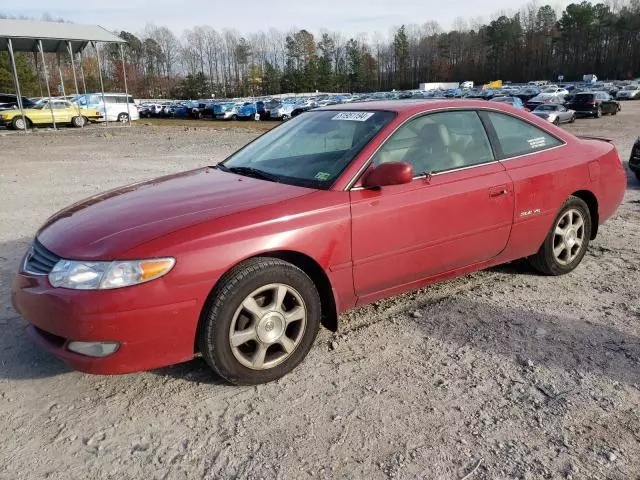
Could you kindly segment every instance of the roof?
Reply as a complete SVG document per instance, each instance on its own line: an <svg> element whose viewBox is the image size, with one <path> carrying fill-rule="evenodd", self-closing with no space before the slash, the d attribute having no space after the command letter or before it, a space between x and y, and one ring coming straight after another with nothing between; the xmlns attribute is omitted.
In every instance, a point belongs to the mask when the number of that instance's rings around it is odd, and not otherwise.
<svg viewBox="0 0 640 480"><path fill-rule="evenodd" d="M498 102L488 102L484 100L444 99L406 99L402 100L391 100L373 101L369 102L340 104L317 108L315 111L322 110L355 111L388 111L411 114L416 112L447 108L485 108L489 107L498 110L503 110L504 103Z"/></svg>
<svg viewBox="0 0 640 480"><path fill-rule="evenodd" d="M38 40L42 41L43 49L46 53L67 51L66 40L71 42L74 53L82 50L91 42L120 43L126 43L123 39L102 27L98 26L51 22L4 19L0 19L0 50L6 50L8 46L8 39L11 38L14 51L31 52L38 51Z"/></svg>

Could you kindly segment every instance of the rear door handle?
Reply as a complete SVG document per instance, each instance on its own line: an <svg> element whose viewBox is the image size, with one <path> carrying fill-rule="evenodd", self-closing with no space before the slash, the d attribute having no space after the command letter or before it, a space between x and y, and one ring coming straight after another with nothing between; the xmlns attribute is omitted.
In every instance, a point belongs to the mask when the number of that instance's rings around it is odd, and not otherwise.
<svg viewBox="0 0 640 480"><path fill-rule="evenodd" d="M502 185L497 187L493 187L489 189L489 194L490 198L494 198L508 195L509 191L506 185Z"/></svg>

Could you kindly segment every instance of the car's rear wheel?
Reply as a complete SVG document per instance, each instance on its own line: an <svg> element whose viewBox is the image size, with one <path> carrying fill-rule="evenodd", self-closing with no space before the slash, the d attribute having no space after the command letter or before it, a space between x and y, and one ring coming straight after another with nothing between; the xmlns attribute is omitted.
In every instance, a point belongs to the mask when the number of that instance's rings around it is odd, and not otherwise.
<svg viewBox="0 0 640 480"><path fill-rule="evenodd" d="M124 113L120 113L117 118L117 121L121 123L126 123L129 121L129 117L128 114Z"/></svg>
<svg viewBox="0 0 640 480"><path fill-rule="evenodd" d="M290 117L288 116L290 115L284 114L283 114L281 118L283 122L284 122L288 121Z"/></svg>
<svg viewBox="0 0 640 480"><path fill-rule="evenodd" d="M558 117L557 117L553 120L553 124L557 126L560 124L560 121Z"/></svg>
<svg viewBox="0 0 640 480"><path fill-rule="evenodd" d="M80 128L84 126L85 124L85 117L81 116L76 116L72 118L72 123L73 127Z"/></svg>
<svg viewBox="0 0 640 480"><path fill-rule="evenodd" d="M573 114L570 120L570 123L575 123L576 119L576 116L574 115Z"/></svg>
<svg viewBox="0 0 640 480"><path fill-rule="evenodd" d="M25 119L21 116L14 117L12 121L12 127L17 130L25 130L29 125L29 121Z"/></svg>
<svg viewBox="0 0 640 480"><path fill-rule="evenodd" d="M573 271L581 262L586 252L590 239L592 226L590 213L587 205L581 198L570 196L562 207L552 226L552 227L539 251L529 259L532 266L539 271L548 275L562 275Z"/></svg>
<svg viewBox="0 0 640 480"><path fill-rule="evenodd" d="M320 297L314 283L303 271L291 264L278 259L261 257L249 260L234 268L224 276L212 294L212 299L199 327L197 344L205 360L220 376L234 384L256 384L269 382L278 379L291 371L305 358L313 343L320 325L321 311Z"/></svg>
<svg viewBox="0 0 640 480"><path fill-rule="evenodd" d="M595 115L596 118L601 118L603 113L603 112L601 107L598 107L598 108Z"/></svg>

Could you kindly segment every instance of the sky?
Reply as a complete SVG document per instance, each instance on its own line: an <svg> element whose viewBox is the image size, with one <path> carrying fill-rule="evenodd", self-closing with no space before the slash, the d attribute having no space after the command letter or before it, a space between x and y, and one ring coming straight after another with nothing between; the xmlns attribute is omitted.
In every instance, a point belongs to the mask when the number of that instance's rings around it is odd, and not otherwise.
<svg viewBox="0 0 640 480"><path fill-rule="evenodd" d="M0 6L0 13L16 16L24 16L38 20L46 13L75 23L98 24L110 30L125 30L135 33L142 32L147 22L168 27L179 35L185 29L198 25L209 25L216 29L235 29L243 33L274 28L287 31L293 28L305 28L315 33L323 29L340 31L348 35L364 33L372 35L375 31L387 36L391 28L406 24L420 24L436 20L444 29L450 29L457 17L461 17L468 21L479 18L486 21L502 13L513 14L528 1L500 0L485 2L477 0L245 0L241 2L214 0L86 0L23 0ZM547 3L558 9L565 7L571 1L565 0L537 1L541 5Z"/></svg>

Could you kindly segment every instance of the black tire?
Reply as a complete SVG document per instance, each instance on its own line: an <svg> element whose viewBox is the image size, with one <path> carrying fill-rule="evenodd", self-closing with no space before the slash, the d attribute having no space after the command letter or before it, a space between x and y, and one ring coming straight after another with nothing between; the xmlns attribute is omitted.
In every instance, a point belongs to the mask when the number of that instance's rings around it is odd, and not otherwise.
<svg viewBox="0 0 640 480"><path fill-rule="evenodd" d="M588 206L581 198L570 196L563 205L554 221L548 234L538 252L528 259L533 268L546 275L555 276L563 275L571 272L580 264L587 250L591 236L592 228L590 211ZM582 215L583 221L583 242L575 258L569 264L563 264L558 261L554 254L554 246L555 230L558 223L569 210L576 210Z"/></svg>
<svg viewBox="0 0 640 480"><path fill-rule="evenodd" d="M556 117L553 122L553 123L555 126L559 126L560 125L560 121L558 117Z"/></svg>
<svg viewBox="0 0 640 480"><path fill-rule="evenodd" d="M73 117L71 122L73 127L78 128L82 128L85 124L85 117L81 116L76 116L74 117Z"/></svg>
<svg viewBox="0 0 640 480"><path fill-rule="evenodd" d="M576 119L575 115L574 114L571 118L569 123L575 123Z"/></svg>
<svg viewBox="0 0 640 480"><path fill-rule="evenodd" d="M127 123L129 119L129 115L126 113L120 113L117 118L117 121L121 123Z"/></svg>
<svg viewBox="0 0 640 480"><path fill-rule="evenodd" d="M595 117L596 118L601 118L603 114L602 108L600 107L599 106L596 112Z"/></svg>
<svg viewBox="0 0 640 480"><path fill-rule="evenodd" d="M319 295L314 283L302 270L287 262L278 259L266 257L258 257L242 263L225 274L212 293L209 305L205 311L198 329L197 344L207 364L218 374L230 383L238 385L252 385L270 382L278 379L290 372L304 359L312 346L319 328L321 317L321 304ZM243 365L234 355L229 341L230 331L234 315L246 297L258 288L275 283L281 283L294 288L301 296L306 307L306 326L297 346L282 363L266 369L256 370Z"/></svg>
<svg viewBox="0 0 640 480"><path fill-rule="evenodd" d="M12 128L16 130L25 130L29 128L30 124L29 120L25 118L24 120L22 116L18 116L14 117L11 123Z"/></svg>
<svg viewBox="0 0 640 480"><path fill-rule="evenodd" d="M235 114L231 116L231 120L233 121L237 121L238 119L237 114L236 116Z"/></svg>
<svg viewBox="0 0 640 480"><path fill-rule="evenodd" d="M283 114L281 118L282 121L285 122L289 120L289 115L285 114Z"/></svg>
<svg viewBox="0 0 640 480"><path fill-rule="evenodd" d="M612 117L613 116L617 115L618 111L617 106L611 113Z"/></svg>

